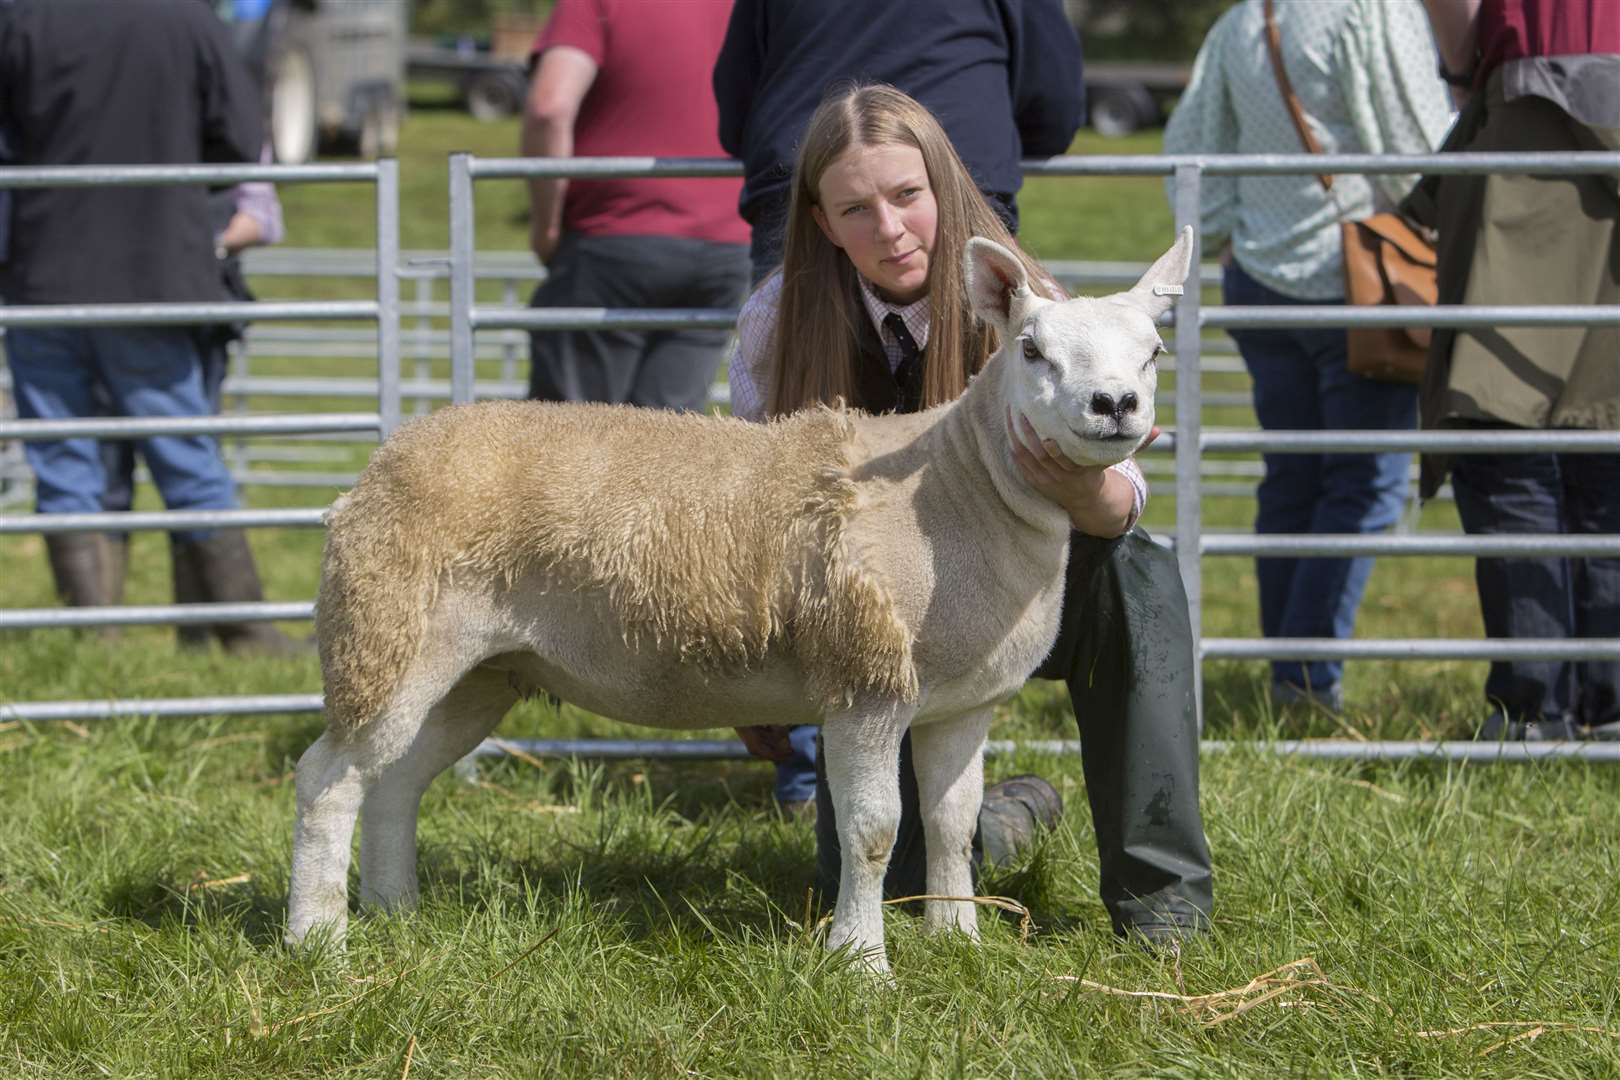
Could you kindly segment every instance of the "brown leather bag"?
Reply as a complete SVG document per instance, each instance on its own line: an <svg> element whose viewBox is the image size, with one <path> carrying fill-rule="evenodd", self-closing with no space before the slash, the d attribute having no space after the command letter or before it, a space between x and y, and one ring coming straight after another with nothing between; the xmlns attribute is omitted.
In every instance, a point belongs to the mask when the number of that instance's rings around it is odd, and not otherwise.
<svg viewBox="0 0 1620 1080"><path fill-rule="evenodd" d="M1362 306L1402 304L1432 306L1437 302L1437 260L1434 245L1397 214L1385 212L1341 224L1347 304ZM1383 381L1421 383L1426 365L1430 331L1429 327L1384 328L1348 328L1348 369L1353 373ZM1274 20L1272 0L1265 0L1264 9L1268 47L1277 81L1300 139L1310 153L1320 153L1320 145L1306 123L1303 109L1293 90L1282 60L1280 36ZM1331 189L1332 176L1318 175L1325 190Z"/></svg>

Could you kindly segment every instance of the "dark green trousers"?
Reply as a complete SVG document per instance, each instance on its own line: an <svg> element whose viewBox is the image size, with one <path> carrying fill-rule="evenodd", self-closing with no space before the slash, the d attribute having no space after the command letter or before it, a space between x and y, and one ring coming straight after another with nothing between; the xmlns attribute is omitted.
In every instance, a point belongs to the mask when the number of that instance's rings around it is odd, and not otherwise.
<svg viewBox="0 0 1620 1080"><path fill-rule="evenodd" d="M1139 528L1114 541L1073 534L1058 640L1034 676L1067 682L1082 744L1082 761L1099 851L1101 896L1117 932L1161 926L1199 927L1207 924L1212 906L1211 864L1199 807L1193 642L1186 598L1175 557ZM900 749L902 819L884 887L890 897L925 893L926 850L908 736ZM841 857L833 808L818 754L817 831L817 883L828 898L836 895Z"/></svg>

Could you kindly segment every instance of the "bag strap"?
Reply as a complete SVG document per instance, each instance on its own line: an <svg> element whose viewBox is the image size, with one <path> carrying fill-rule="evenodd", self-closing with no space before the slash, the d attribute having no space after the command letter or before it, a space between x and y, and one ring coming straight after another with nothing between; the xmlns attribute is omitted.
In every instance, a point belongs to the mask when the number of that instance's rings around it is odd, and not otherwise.
<svg viewBox="0 0 1620 1080"><path fill-rule="evenodd" d="M1274 0L1264 0L1263 8L1266 39L1272 67L1281 93L1301 142L1311 154L1321 154L1321 145L1308 126L1303 108L1292 86L1283 61L1280 33L1274 18ZM1332 174L1318 174L1318 179L1325 191L1331 190L1333 179Z"/></svg>

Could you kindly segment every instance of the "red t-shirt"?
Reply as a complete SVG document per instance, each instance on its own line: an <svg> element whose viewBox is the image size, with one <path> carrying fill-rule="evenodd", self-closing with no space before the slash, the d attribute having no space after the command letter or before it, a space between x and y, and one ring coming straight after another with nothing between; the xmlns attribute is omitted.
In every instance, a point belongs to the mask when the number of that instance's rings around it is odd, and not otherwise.
<svg viewBox="0 0 1620 1080"><path fill-rule="evenodd" d="M729 19L733 0L557 0L552 16L534 44L535 56L552 46L572 46L591 56L600 69L576 116L574 156L726 157L718 141L718 115L710 79ZM653 179L569 180L562 215L563 229L591 235L667 235L730 243L747 243L749 231L737 210L741 178Z"/></svg>
<svg viewBox="0 0 1620 1080"><path fill-rule="evenodd" d="M1483 0L1478 17L1480 79L1506 62L1522 58L1620 53L1620 3L1615 0Z"/></svg>

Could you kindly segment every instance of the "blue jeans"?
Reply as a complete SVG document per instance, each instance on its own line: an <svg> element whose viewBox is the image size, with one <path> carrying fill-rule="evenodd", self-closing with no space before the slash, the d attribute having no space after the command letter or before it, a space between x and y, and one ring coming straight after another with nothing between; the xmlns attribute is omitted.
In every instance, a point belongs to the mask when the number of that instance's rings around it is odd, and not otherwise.
<svg viewBox="0 0 1620 1080"><path fill-rule="evenodd" d="M1468 534L1585 534L1620 533L1620 454L1457 455L1453 460L1452 480L1459 516ZM1620 638L1620 558L1481 558L1476 561L1476 577L1486 635L1491 638ZM1593 726L1620 721L1620 663L1613 661L1508 660L1491 663L1485 689L1487 698L1513 722L1569 719Z"/></svg>
<svg viewBox="0 0 1620 1080"><path fill-rule="evenodd" d="M13 329L7 333L6 343L20 418L53 420L98 416L94 390L98 382L106 391L114 414L129 417L211 416L197 341L188 328L133 327L129 328L93 328ZM137 441L168 509L230 509L238 506L234 484L212 436L160 436ZM96 438L75 438L25 443L25 455L36 476L37 509L41 513L100 512L107 479ZM210 532L178 533L185 540L199 540Z"/></svg>
<svg viewBox="0 0 1620 1080"><path fill-rule="evenodd" d="M813 725L801 725L790 728L789 741L793 752L789 759L776 763L774 795L777 803L798 803L815 799L817 790L817 739L819 728Z"/></svg>
<svg viewBox="0 0 1620 1080"><path fill-rule="evenodd" d="M1232 330L1253 382L1254 409L1262 428L1301 430L1402 430L1416 427L1417 393L1415 386L1371 380L1348 372L1346 336L1343 328ZM1264 476L1258 488L1257 534L1372 533L1396 523L1408 494L1410 455L1403 453L1354 454L1264 454ZM1266 558L1257 560L1261 624L1266 637L1350 638L1359 604L1373 566L1372 557L1350 558ZM1272 664L1273 681L1320 691L1338 684L1342 674L1342 660L1309 662L1279 661ZM1252 278L1234 263L1225 271L1223 292L1227 305L1295 305L1310 302L1284 297Z"/></svg>

